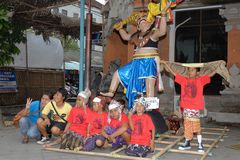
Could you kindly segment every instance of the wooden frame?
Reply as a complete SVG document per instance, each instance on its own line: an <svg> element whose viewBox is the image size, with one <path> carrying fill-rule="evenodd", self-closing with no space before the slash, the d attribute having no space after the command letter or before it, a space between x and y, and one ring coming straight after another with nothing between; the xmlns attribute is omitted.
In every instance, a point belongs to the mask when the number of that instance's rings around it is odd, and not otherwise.
<svg viewBox="0 0 240 160"><path fill-rule="evenodd" d="M183 144L181 142L184 138L184 136L178 136L166 134L160 135L160 137L156 140L155 141L156 145L155 152L150 158L149 156L144 158L138 157L134 157L121 154L119 153L122 151L127 148L124 146L109 153L95 152L94 150L93 152L77 151L66 150L54 148L43 148L48 151L53 151L65 153L70 153L83 155L96 156L124 159L141 160L155 160L162 156L162 155L167 153L170 152L182 154L190 154L194 156L201 156L200 160L204 160L208 155L211 155L211 152L213 148L217 148L218 146L217 145L220 140L224 137L229 130L225 126L223 129L219 128L202 128L202 134L205 135L210 135L215 137L213 138L202 138L203 141L207 141L211 142L208 144L204 142L204 147L206 148L205 152L199 152L191 150L183 150L174 149L175 145L179 145ZM157 144L167 145L164 147L157 147ZM198 144L197 143L193 143L190 145L194 146L198 146ZM181 158L180 155L179 158Z"/></svg>

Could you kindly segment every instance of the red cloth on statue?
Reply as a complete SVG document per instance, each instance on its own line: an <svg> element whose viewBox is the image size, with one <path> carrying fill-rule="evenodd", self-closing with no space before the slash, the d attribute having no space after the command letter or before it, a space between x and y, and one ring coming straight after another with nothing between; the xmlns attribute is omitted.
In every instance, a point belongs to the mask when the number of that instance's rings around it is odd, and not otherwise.
<svg viewBox="0 0 240 160"><path fill-rule="evenodd" d="M100 114L96 112L91 112L90 117L89 115L90 131L90 135L99 134L101 133L103 127L107 125L107 114L108 113L104 112Z"/></svg>
<svg viewBox="0 0 240 160"><path fill-rule="evenodd" d="M124 114L122 114L121 120L116 119L112 119L111 117L111 121L109 125L112 127L116 129L121 127L123 123L128 123L128 119L126 115Z"/></svg>
<svg viewBox="0 0 240 160"><path fill-rule="evenodd" d="M202 76L195 78L188 78L181 75L177 74L174 81L181 85L181 89L180 106L183 108L194 109L203 110L204 106L203 88L206 84L210 83L210 77L208 76Z"/></svg>
<svg viewBox="0 0 240 160"><path fill-rule="evenodd" d="M81 107L73 107L70 113L67 121L69 122L67 123L71 123L70 128L69 126L69 130L77 133L83 136L86 136L87 134L88 119L87 119L89 116L91 111L87 106L86 110L86 114L84 111L84 108L83 107L79 108Z"/></svg>
<svg viewBox="0 0 240 160"><path fill-rule="evenodd" d="M132 121L133 123L134 129L131 134L131 137L130 144L136 144L141 145L150 146L151 138L151 130L155 129L153 123L151 119L147 114L142 114L144 115L139 116L136 114L135 113L132 117Z"/></svg>

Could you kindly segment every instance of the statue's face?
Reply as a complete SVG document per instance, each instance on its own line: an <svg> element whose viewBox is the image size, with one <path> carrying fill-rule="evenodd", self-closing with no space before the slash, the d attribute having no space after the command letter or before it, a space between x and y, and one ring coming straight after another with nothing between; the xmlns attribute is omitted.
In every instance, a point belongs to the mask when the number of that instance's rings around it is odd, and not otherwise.
<svg viewBox="0 0 240 160"><path fill-rule="evenodd" d="M138 30L140 30L142 32L146 32L149 28L151 25L148 21L147 23L146 17L143 17L139 19L138 22L138 27L137 25Z"/></svg>

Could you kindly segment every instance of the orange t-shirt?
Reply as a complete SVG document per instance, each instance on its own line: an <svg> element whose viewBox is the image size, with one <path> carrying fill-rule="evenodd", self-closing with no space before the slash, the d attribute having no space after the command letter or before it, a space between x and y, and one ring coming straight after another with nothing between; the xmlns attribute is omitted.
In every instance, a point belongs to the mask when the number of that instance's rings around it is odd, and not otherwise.
<svg viewBox="0 0 240 160"><path fill-rule="evenodd" d="M202 76L195 78L188 78L181 75L177 74L174 81L181 85L181 92L180 105L182 108L195 109L199 110L203 110L204 102L203 92L203 88L206 84L210 83L210 77L208 76Z"/></svg>
<svg viewBox="0 0 240 160"><path fill-rule="evenodd" d="M123 123L128 123L128 119L126 115L124 114L120 115L122 116L121 119L122 120L115 119L111 119L111 121L109 125L114 128L117 129L121 127Z"/></svg>
<svg viewBox="0 0 240 160"><path fill-rule="evenodd" d="M107 114L108 113L104 112L100 114L96 112L94 112L92 111L89 117L90 131L90 135L99 134L101 133L103 127L107 125Z"/></svg>
<svg viewBox="0 0 240 160"><path fill-rule="evenodd" d="M151 138L151 132L154 128L153 122L152 121L150 117L146 114L141 115L139 116L136 114L135 113L132 117L132 121L133 123L134 129L131 134L131 137L130 144L136 144L141 145L150 146Z"/></svg>
<svg viewBox="0 0 240 160"><path fill-rule="evenodd" d="M83 136L86 136L87 134L88 119L87 119L90 114L91 110L87 107L86 109L86 113L85 114L84 109L83 107L79 108L81 107L73 107L71 111L67 121L69 122L67 123L71 123L71 127L70 125L69 130L77 133Z"/></svg>

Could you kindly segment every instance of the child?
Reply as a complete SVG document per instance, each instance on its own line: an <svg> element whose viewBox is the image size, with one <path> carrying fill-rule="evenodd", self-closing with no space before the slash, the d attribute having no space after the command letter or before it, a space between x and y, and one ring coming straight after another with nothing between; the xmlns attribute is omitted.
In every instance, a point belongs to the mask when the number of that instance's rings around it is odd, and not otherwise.
<svg viewBox="0 0 240 160"><path fill-rule="evenodd" d="M106 98L101 96L98 96L93 99L93 110L89 116L89 121L87 133L87 139L84 145L84 146L83 150L87 151L91 151L95 149L97 145L99 147L101 147L103 145L104 137L101 136L101 132L103 128L103 127L107 125L107 113L103 111L106 104Z"/></svg>
<svg viewBox="0 0 240 160"><path fill-rule="evenodd" d="M210 77L211 77L216 73L214 72L210 73L209 75L199 76L197 75L199 74L198 69L190 66L188 69L188 77L185 77L179 74L175 74L170 68L170 72L175 76L175 82L181 85L181 96L180 105L182 109L183 107L184 128L184 132L185 142L182 146L179 147L179 150L184 150L191 149L190 142L192 140L194 132L195 133L197 133L198 148L198 152L204 152L204 149L202 143L202 139L200 123L200 110L204 110L204 105L203 88L206 84L210 83Z"/></svg>
<svg viewBox="0 0 240 160"><path fill-rule="evenodd" d="M133 115L133 111L130 111L128 115L129 123L130 127L132 131L130 143L127 148L125 152L128 155L142 157L146 157L149 152L154 150L154 143L155 129L151 119L148 115L144 113L146 105L145 104L145 99L142 97L135 100L134 110L136 110L136 114Z"/></svg>
<svg viewBox="0 0 240 160"><path fill-rule="evenodd" d="M83 145L84 139L87 135L87 131L88 121L87 119L90 114L90 110L87 106L87 103L89 98L91 94L90 90L87 90L80 92L77 97L76 104L76 105L71 111L67 121L69 121L68 122L64 131L64 133L62 136L60 149L64 149L68 148L71 150L79 150L81 149Z"/></svg>
<svg viewBox="0 0 240 160"><path fill-rule="evenodd" d="M128 128L128 119L126 115L122 113L122 105L118 102L114 100L112 100L108 107L109 111L108 116L108 126L105 126L102 131L102 136L104 137L104 141L99 140L103 145L104 143L104 147L108 147L117 148L128 143L130 139L130 131Z"/></svg>

